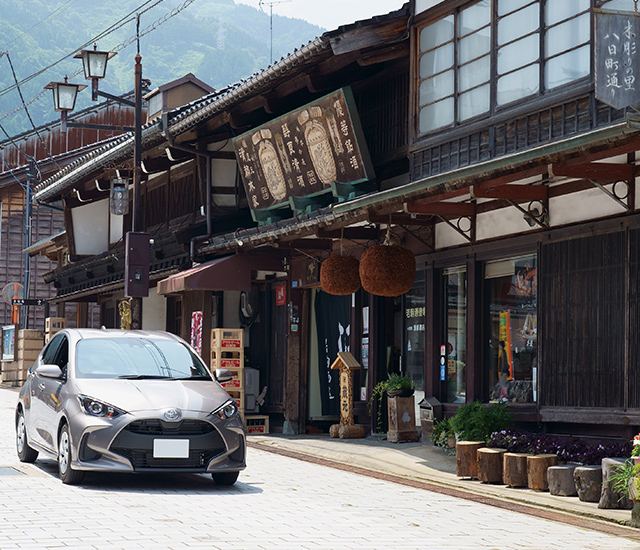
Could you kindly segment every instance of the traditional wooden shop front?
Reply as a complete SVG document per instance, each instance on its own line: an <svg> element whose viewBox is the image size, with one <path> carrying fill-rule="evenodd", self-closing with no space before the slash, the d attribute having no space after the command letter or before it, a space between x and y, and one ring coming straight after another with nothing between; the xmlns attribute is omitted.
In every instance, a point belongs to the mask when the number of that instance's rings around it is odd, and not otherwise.
<svg viewBox="0 0 640 550"><path fill-rule="evenodd" d="M309 354L309 305L311 293L289 275L312 258L316 275L310 272L304 286L317 285L318 256L330 252L333 234L318 238L300 225L323 217L329 202L335 203L371 189L366 186L391 186L407 179L406 143L408 88L407 8L325 34L253 77L153 120L143 126L142 226L152 239L149 266L150 296L142 298L142 328L164 328L190 339L192 314L201 312L203 335L216 327L245 328L246 365L260 372L260 389L267 387L265 406L279 429L304 430L307 423L306 401ZM119 307L124 300L124 259L122 237L130 226L130 217L108 215L108 196L93 189L94 178L110 178L118 165L126 165L133 145L130 139L102 149L38 185L37 191L40 201L65 200L72 262L47 274L46 279L58 288L57 301L99 301L105 326L119 326ZM259 166L282 153L281 144L262 132L264 123L288 116L304 129L298 138L318 146L304 158L291 158L290 170L301 174L306 187L314 187L313 178L322 183L322 191L299 197L301 201L249 210L241 180L231 139L245 134L258 149ZM348 177L336 180L335 193L324 181L330 176L312 166L328 142L337 151L335 171ZM279 235L263 247L242 240L246 227L269 236L273 230ZM100 243L87 238L95 232L89 222L106 213L106 231L99 231ZM353 153L359 147L367 149L372 160L370 170L357 177L349 172L366 166L368 155ZM209 246L219 238L232 243L223 249ZM344 298L341 307L350 322L350 299ZM361 131L356 123L344 132L350 116L362 120ZM336 107L337 93L353 99ZM207 336L202 339L202 355L209 356ZM369 227L362 234L377 238L377 229ZM280 211L288 209L289 219L277 221ZM343 333L342 346L350 346L350 333Z"/></svg>

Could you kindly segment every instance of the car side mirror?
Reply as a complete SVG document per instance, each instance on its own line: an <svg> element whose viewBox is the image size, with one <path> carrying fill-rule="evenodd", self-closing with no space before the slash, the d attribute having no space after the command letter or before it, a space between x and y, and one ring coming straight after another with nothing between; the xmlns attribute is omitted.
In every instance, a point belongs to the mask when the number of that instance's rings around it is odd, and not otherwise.
<svg viewBox="0 0 640 550"><path fill-rule="evenodd" d="M60 379L64 377L64 375L62 371L58 365L50 364L43 364L38 366L35 370L36 374L45 378Z"/></svg>
<svg viewBox="0 0 640 550"><path fill-rule="evenodd" d="M233 379L233 373L227 369L223 368L218 368L215 372L215 377L218 382L225 382L229 381Z"/></svg>

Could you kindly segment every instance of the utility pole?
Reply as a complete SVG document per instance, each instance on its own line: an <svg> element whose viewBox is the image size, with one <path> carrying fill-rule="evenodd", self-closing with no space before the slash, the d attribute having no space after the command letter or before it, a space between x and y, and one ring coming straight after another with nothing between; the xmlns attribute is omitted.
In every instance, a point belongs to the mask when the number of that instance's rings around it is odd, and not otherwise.
<svg viewBox="0 0 640 550"><path fill-rule="evenodd" d="M26 196L25 215L25 229L24 236L25 241L24 249L28 248L31 244L31 229L32 207L32 192L33 186L37 178L37 168L35 158L30 158L28 168L26 174L26 188L25 192ZM25 250L24 255L24 264L23 285L24 289L22 298L29 299L30 269L30 255ZM23 311L23 328L28 328L28 317L26 307Z"/></svg>
<svg viewBox="0 0 640 550"><path fill-rule="evenodd" d="M261 0L259 2L259 6L262 10L262 4L267 4L270 9L270 64L273 63L273 5L292 1L294 0L273 0L269 1Z"/></svg>

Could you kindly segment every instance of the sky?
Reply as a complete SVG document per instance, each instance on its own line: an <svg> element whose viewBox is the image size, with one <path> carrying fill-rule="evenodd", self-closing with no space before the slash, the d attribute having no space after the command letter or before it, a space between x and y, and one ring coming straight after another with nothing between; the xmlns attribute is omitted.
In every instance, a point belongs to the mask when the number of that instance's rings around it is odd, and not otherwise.
<svg viewBox="0 0 640 550"><path fill-rule="evenodd" d="M262 0L262 9L267 13L273 10L272 14L302 19L329 30L333 30L342 25L348 24L378 15L382 15L401 8L407 0ZM238 3L246 4L258 8L260 7L260 0L234 0Z"/></svg>

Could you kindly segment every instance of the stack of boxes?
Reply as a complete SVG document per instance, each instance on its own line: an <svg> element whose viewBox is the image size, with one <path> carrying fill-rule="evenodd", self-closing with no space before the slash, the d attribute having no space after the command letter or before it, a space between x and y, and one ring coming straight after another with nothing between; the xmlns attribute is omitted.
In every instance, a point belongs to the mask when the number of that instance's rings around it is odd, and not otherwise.
<svg viewBox="0 0 640 550"><path fill-rule="evenodd" d="M44 344L44 336L42 331L27 329L22 329L18 331L15 349L15 360L11 362L3 363L2 381L15 387L20 386L26 381L28 374L28 370L35 362Z"/></svg>
<svg viewBox="0 0 640 550"><path fill-rule="evenodd" d="M67 326L67 319L62 317L47 317L45 320L45 342L49 342L53 335Z"/></svg>
<svg viewBox="0 0 640 550"><path fill-rule="evenodd" d="M235 401L245 422L248 433L269 433L268 416L245 415L246 405L246 380L248 375L253 383L249 385L252 387L257 386L257 379L258 371L244 368L244 346L242 329L213 329L211 337L211 368L214 373L217 368L227 368L233 375L232 380L221 384ZM255 408L255 393L253 391L251 409Z"/></svg>
<svg viewBox="0 0 640 550"><path fill-rule="evenodd" d="M214 373L217 368L224 368L229 370L233 375L233 379L227 382L221 384L235 400L241 413L244 417L245 406L244 387L244 362L243 329L213 329L211 337L211 368Z"/></svg>

